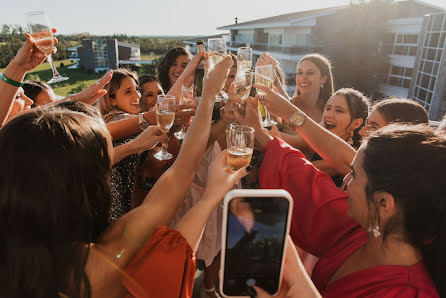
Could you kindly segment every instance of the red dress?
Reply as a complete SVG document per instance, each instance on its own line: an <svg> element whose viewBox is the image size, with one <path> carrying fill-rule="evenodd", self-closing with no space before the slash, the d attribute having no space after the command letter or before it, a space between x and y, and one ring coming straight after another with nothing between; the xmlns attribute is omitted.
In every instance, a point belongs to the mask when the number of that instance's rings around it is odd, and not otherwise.
<svg viewBox="0 0 446 298"><path fill-rule="evenodd" d="M312 280L323 297L439 297L431 278L421 262L411 266L378 266L366 269L350 274L327 285L329 279L350 255L367 242L367 232L345 214L348 210L347 195L335 185L329 176L316 168L306 159L302 153L276 138L265 146L265 156L260 171L260 182L261 188L279 188L287 190L293 198L294 204L290 233L295 244L303 249L319 258L312 275Z"/></svg>
<svg viewBox="0 0 446 298"><path fill-rule="evenodd" d="M142 298L169 297L182 298L192 297L193 286L196 267L194 254L192 249L184 238L180 233L165 226L160 226L153 234L151 238L132 260L126 268L122 278L122 281L128 292L126 298L135 297Z"/></svg>

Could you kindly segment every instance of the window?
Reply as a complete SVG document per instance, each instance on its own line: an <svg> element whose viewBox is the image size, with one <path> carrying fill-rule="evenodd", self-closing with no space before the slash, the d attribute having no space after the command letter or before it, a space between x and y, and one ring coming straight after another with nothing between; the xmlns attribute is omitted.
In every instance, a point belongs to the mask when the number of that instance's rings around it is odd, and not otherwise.
<svg viewBox="0 0 446 298"><path fill-rule="evenodd" d="M393 66L389 66L385 68L388 70L384 73L389 74L383 77L383 82L389 85L397 87L404 88L408 89L410 87L411 79L413 73L413 69L412 68L408 68L396 66L391 65Z"/></svg>
<svg viewBox="0 0 446 298"><path fill-rule="evenodd" d="M403 43L408 44L417 44L418 40L418 35L416 34L404 34L403 41Z"/></svg>
<svg viewBox="0 0 446 298"><path fill-rule="evenodd" d="M268 44L274 46L280 46L282 43L282 34L269 33L269 40Z"/></svg>

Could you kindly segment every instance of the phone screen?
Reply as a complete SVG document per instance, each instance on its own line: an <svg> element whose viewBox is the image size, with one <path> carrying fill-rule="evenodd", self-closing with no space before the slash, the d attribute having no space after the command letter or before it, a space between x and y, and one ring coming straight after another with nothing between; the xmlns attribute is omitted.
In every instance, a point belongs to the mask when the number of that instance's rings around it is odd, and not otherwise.
<svg viewBox="0 0 446 298"><path fill-rule="evenodd" d="M226 243L223 290L226 295L233 296L249 296L251 292L249 288L255 285L261 287L272 295L278 291L281 265L288 216L289 202L285 197L246 197L244 198L233 198L229 203L228 208L226 232Z"/></svg>

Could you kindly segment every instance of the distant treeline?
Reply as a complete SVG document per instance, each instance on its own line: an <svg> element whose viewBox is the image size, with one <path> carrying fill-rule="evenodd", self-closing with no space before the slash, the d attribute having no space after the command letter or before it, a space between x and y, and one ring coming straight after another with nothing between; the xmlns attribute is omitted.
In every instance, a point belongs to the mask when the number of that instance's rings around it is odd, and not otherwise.
<svg viewBox="0 0 446 298"><path fill-rule="evenodd" d="M70 47L81 45L81 41L85 39L116 39L119 41L137 44L140 44L141 54L143 55L152 53L159 54L165 54L170 48L183 45L183 40L191 37L185 36L186 37L177 36L164 36L160 37L142 36L129 36L125 34L118 34L105 36L93 35L86 33L80 33L82 34L64 35L57 35L58 42L57 47L58 51L54 56L54 60L62 60L68 58L68 53L66 49ZM7 65L12 59L25 40L25 35L26 29L20 26L3 24L1 25L0 40L0 68L6 67Z"/></svg>

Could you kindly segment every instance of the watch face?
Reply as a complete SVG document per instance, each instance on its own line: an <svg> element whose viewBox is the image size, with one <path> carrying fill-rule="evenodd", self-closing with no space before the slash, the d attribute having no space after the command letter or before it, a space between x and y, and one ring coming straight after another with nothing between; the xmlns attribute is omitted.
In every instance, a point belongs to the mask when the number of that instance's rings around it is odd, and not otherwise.
<svg viewBox="0 0 446 298"><path fill-rule="evenodd" d="M305 118L305 115L303 113L297 112L293 114L290 119L290 123L294 126L302 126L304 122Z"/></svg>

